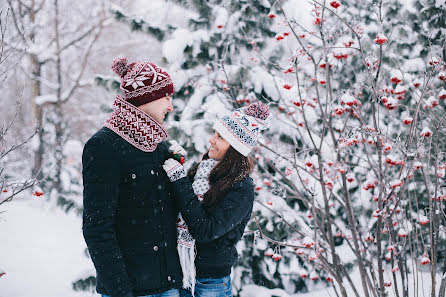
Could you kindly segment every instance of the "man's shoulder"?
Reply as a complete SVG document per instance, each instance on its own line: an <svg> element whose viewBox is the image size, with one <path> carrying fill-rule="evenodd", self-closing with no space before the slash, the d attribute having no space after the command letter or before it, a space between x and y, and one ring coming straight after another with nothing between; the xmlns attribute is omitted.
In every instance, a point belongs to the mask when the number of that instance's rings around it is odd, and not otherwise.
<svg viewBox="0 0 446 297"><path fill-rule="evenodd" d="M106 127L102 127L102 128L98 130L95 134L94 133L86 143L84 147L84 151L87 148L97 147L104 148L112 148L120 138L118 135L108 128Z"/></svg>

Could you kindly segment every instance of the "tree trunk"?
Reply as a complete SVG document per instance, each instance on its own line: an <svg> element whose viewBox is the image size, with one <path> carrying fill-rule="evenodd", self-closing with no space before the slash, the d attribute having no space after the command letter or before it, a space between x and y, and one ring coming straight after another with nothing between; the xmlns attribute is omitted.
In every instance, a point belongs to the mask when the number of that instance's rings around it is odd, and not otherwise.
<svg viewBox="0 0 446 297"><path fill-rule="evenodd" d="M31 85L31 100L32 110L33 124L38 127L38 131L37 135L38 139L38 145L34 153L34 164L32 172L39 180L43 178L43 173L42 171L44 147L43 138L43 114L42 107L36 104L36 98L41 95L41 84L39 78L41 74L41 65L36 55L30 55L31 72L34 78Z"/></svg>

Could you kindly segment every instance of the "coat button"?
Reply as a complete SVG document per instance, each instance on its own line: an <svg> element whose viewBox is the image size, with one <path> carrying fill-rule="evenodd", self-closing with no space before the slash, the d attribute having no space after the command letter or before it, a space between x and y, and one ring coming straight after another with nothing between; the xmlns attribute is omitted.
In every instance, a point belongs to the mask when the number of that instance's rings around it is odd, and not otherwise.
<svg viewBox="0 0 446 297"><path fill-rule="evenodd" d="M153 248L154 251L158 251L158 246L155 245Z"/></svg>
<svg viewBox="0 0 446 297"><path fill-rule="evenodd" d="M171 281L171 276L168 276L167 279L169 281Z"/></svg>
<svg viewBox="0 0 446 297"><path fill-rule="evenodd" d="M132 179L136 179L136 174L132 174L131 178L132 176Z"/></svg>

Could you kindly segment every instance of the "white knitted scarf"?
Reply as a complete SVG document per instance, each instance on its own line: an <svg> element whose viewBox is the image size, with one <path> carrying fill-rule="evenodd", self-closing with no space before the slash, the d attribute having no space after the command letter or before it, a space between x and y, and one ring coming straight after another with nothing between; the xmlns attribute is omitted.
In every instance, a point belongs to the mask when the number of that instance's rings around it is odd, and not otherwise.
<svg viewBox="0 0 446 297"><path fill-rule="evenodd" d="M177 222L177 247L183 274L183 288L192 290L191 291L194 297L195 279L196 274L195 265L195 257L196 253L195 248L195 241L191 234L189 233L188 228L180 213ZM192 186L195 194L201 202L205 193L209 190L209 175L212 169L218 161L212 159L208 159L200 162Z"/></svg>

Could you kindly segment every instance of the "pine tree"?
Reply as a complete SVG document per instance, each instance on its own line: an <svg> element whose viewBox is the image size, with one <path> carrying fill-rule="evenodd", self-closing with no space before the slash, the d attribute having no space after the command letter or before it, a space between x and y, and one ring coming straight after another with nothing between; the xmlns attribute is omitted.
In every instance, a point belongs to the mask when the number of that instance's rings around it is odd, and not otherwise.
<svg viewBox="0 0 446 297"><path fill-rule="evenodd" d="M444 225L444 217L434 215L444 197L437 180L444 172L444 160L435 158L435 152L445 152L444 143L438 142L442 130L440 101L444 95L444 78L441 58L441 34L432 38L433 50L426 52L426 39L414 29L429 17L441 33L441 15L433 2L424 3L420 14L408 10L398 1L371 1L366 5L352 1L330 1L325 8L315 1L312 16L313 27L306 27L291 14L299 4L294 1L276 1L273 8L267 1L176 1L194 13L187 28L151 26L147 20L133 19L121 11L119 18L135 28L156 36L163 44L163 55L176 84L176 110L168 123L171 138L176 139L191 152L190 161L195 162L200 154L206 151L206 139L216 115L255 100L269 102L273 115L273 124L262 140L263 146L255 154L258 161L255 175L257 200L248 233L239 245L241 257L234 270L234 287L239 293L245 284L252 283L270 288L283 288L290 292L299 292L323 283L336 282L339 295L346 296L348 286L357 294L369 296L372 290L383 296L387 286L396 286L407 296L408 251L412 249L417 260L424 254L433 262L439 262L441 252L437 249L427 250L428 243L441 248L442 239L429 237L427 229L419 221L423 213L438 225ZM359 268L362 277L361 284L353 284L349 273ZM420 155L416 145L421 143L430 154ZM426 146L430 137L436 138L439 146ZM403 278L403 285L397 283L397 272ZM376 258L376 262L370 262L363 254ZM435 132L425 130L426 126L438 128ZM427 192L436 194L433 204ZM393 271L385 275L380 271L385 268ZM422 112L414 114L421 101ZM410 245L406 244L408 238L417 239ZM436 235L440 229L430 226Z"/></svg>

